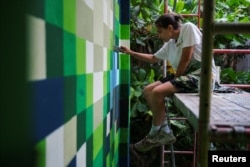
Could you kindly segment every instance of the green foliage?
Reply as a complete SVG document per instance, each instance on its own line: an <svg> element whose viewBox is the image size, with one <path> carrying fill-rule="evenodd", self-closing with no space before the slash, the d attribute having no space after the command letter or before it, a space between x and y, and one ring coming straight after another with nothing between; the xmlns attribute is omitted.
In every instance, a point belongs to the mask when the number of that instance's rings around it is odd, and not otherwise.
<svg viewBox="0 0 250 167"><path fill-rule="evenodd" d="M163 14L164 8L164 0L130 0L130 17L131 15L130 23L131 31L130 45L132 50L147 53L155 53L162 45L162 41L157 39L154 24L159 15ZM151 64L143 63L132 58L131 56L131 81L130 94L131 114L130 112L131 120L131 133L135 132L136 134L131 134L132 138L137 136L142 130L146 135L145 128L143 131L143 126L136 124L136 120L141 118L144 120L142 124L146 124L144 118L150 116L150 110L142 94L144 87L158 79L162 76L162 70L161 68L162 64ZM218 22L250 22L250 0L216 0L215 11L215 20ZM250 72L236 72L231 68L224 68L227 67L232 67L231 61L237 61L238 58L244 57L244 55L227 55L226 62L222 56L215 56L216 64L222 66L221 77L221 83L250 83ZM188 122L172 120L171 123L172 128L177 138L177 142L175 144L176 150L187 150L192 149L192 136L193 130ZM214 48L222 49L243 48L250 48L246 43L250 38L249 34L218 34L214 36ZM168 0L168 8L169 12L174 12L180 14L193 14L198 12L198 0ZM172 103L169 104L170 117L176 117L180 116L180 112L176 109ZM184 22L190 21L197 25L197 17L190 17L188 18L184 18ZM192 158L184 160L185 156L181 156L182 160L178 159L182 164L186 161L191 162ZM214 148L221 148L221 146L217 143L213 143ZM200 27L202 27L202 18L200 18ZM227 147L232 148L231 146L225 145ZM148 123L149 127L152 124Z"/></svg>
<svg viewBox="0 0 250 167"><path fill-rule="evenodd" d="M131 110L131 114L130 112L131 117L136 117L141 114L140 113L144 114L150 111L145 100L142 95L143 89L145 86L149 84L154 82L154 81L159 79L160 76L161 78L161 74L156 74L156 73L158 69L158 65L154 65L148 66L148 68L143 67L143 68L137 65L135 65L131 67L131 83L130 92Z"/></svg>
<svg viewBox="0 0 250 167"><path fill-rule="evenodd" d="M138 45L142 47L143 47L143 49L139 51L148 52L153 52L155 51L154 46L161 42L157 41L155 37L155 32L154 23L158 16L163 13L164 4L164 0L131 0L130 3L131 5L130 9L131 17L130 21L131 31L131 39L130 37L131 43L131 48L134 50L138 50Z"/></svg>
<svg viewBox="0 0 250 167"><path fill-rule="evenodd" d="M250 1L248 0L218 0L216 1L215 10L215 21L220 22L238 22L240 23L245 22L249 22L250 20ZM249 39L250 39L250 35L248 34L217 34L214 38L214 48L223 49L245 49L250 48L250 46L246 44ZM216 64L222 67L222 68L226 68L230 67L234 69L236 69L237 60L245 57L244 56L244 55L235 54L231 54L226 56L226 58L220 55L216 56L215 57Z"/></svg>
<svg viewBox="0 0 250 167"><path fill-rule="evenodd" d="M231 68L226 68L221 71L220 79L221 77L221 83L242 84L250 84L250 71L244 72L239 72L235 71Z"/></svg>
<svg viewBox="0 0 250 167"><path fill-rule="evenodd" d="M131 16L130 20L131 36L130 41L131 49L135 51L147 53L152 53L158 50L161 46L163 42L156 38L156 31L154 25L155 20L159 17L160 14L163 14L164 8L164 0L130 0L130 10ZM157 64L151 64L140 62L132 58L131 59L131 81L130 94L131 110L130 117L136 117L139 115L147 113L149 109L145 100L142 95L143 88L150 83L154 82L157 79L162 75L160 64L156 63Z"/></svg>
<svg viewBox="0 0 250 167"><path fill-rule="evenodd" d="M215 16L216 21L221 22L249 22L250 18L249 17L250 7L249 9L250 1L248 0L217 0L216 2L215 11L216 9Z"/></svg>

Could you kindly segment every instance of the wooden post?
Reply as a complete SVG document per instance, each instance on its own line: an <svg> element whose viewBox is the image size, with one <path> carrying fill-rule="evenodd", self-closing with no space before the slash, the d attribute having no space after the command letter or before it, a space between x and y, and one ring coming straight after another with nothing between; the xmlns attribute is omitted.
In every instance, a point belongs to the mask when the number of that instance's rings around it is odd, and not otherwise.
<svg viewBox="0 0 250 167"><path fill-rule="evenodd" d="M208 165L207 159L208 159L209 138L208 133L210 112L211 92L211 83L212 59L213 51L212 53L213 45L213 37L214 21L213 23L214 17L214 0L204 0L203 27L202 50L201 76L200 87L201 91L200 92L199 114L199 118L198 145L198 159L197 166L200 167L207 167Z"/></svg>

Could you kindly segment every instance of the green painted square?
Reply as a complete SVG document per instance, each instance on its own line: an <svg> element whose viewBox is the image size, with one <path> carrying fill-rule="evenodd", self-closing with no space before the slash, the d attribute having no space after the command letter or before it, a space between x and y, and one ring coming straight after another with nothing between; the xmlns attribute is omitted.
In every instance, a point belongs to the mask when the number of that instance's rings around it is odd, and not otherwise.
<svg viewBox="0 0 250 167"><path fill-rule="evenodd" d="M101 123L97 128L94 133L93 136L93 143L95 147L93 149L93 158L96 159L96 157L101 149L104 143L103 142L103 124Z"/></svg>
<svg viewBox="0 0 250 167"><path fill-rule="evenodd" d="M114 64L113 65L114 58L114 52L110 51L109 54L110 60L109 58L108 64L109 62L109 69L107 70L111 70L115 67L113 66Z"/></svg>
<svg viewBox="0 0 250 167"><path fill-rule="evenodd" d="M76 95L75 97L76 91L76 78L75 76L71 76L69 77L64 77L64 122L66 122L70 120L76 113Z"/></svg>
<svg viewBox="0 0 250 167"><path fill-rule="evenodd" d="M120 135L121 133L120 139L120 143L128 143L129 141L128 142L129 136L129 129L127 128L120 128Z"/></svg>
<svg viewBox="0 0 250 167"><path fill-rule="evenodd" d="M105 73L104 71L104 93L103 102L104 100L103 105L103 114L105 118L108 112L109 112L110 106L110 88L111 86L110 77L111 79L110 75L110 71L106 71Z"/></svg>
<svg viewBox="0 0 250 167"><path fill-rule="evenodd" d="M110 83L111 85L110 80L111 76L110 78L110 72L109 71L105 71L103 74L104 74L103 79L104 77L103 82L104 88L103 92L104 90L103 94L105 95L109 93L110 91Z"/></svg>
<svg viewBox="0 0 250 167"><path fill-rule="evenodd" d="M130 56L128 56L125 54L121 54L120 57L119 66L120 68L118 69L125 69L129 70L130 68Z"/></svg>
<svg viewBox="0 0 250 167"><path fill-rule="evenodd" d="M75 34L76 30L76 0L63 0L63 25L64 29L74 34Z"/></svg>
<svg viewBox="0 0 250 167"><path fill-rule="evenodd" d="M86 104L88 93L87 95L86 82L86 75L77 75L76 82L76 112L77 114L81 113L85 108L86 110Z"/></svg>
<svg viewBox="0 0 250 167"><path fill-rule="evenodd" d="M110 108L110 93L106 94L103 98L103 113L104 119L106 117L109 112Z"/></svg>
<svg viewBox="0 0 250 167"><path fill-rule="evenodd" d="M115 15L114 15L117 20L119 20L120 16L120 7L118 3L118 1L116 1L115 4L115 10L114 8L115 12L114 10L115 14L114 12Z"/></svg>
<svg viewBox="0 0 250 167"><path fill-rule="evenodd" d="M89 139L93 133L93 106L89 107L88 107L86 111L86 127L85 125L86 131L86 139L89 140Z"/></svg>
<svg viewBox="0 0 250 167"><path fill-rule="evenodd" d="M46 0L45 3L45 17L46 21L50 23L59 27L62 27L63 17L62 19L63 15L62 6L63 1L61 0ZM55 37L57 36L52 36Z"/></svg>
<svg viewBox="0 0 250 167"><path fill-rule="evenodd" d="M110 133L110 145L111 147L114 141L114 133L115 135L114 129L114 125L112 128L111 126ZM112 120L111 119L111 121L112 121Z"/></svg>
<svg viewBox="0 0 250 167"><path fill-rule="evenodd" d="M36 152L37 154L36 159L37 157L36 162L36 167L45 167L46 165L45 166L46 162L46 144L45 140L43 140L38 143L37 144L35 147Z"/></svg>
<svg viewBox="0 0 250 167"><path fill-rule="evenodd" d="M85 74L86 72L86 57L85 59L86 55L86 41L84 39L78 38L76 40L76 64L77 62L76 67L78 76L80 74Z"/></svg>
<svg viewBox="0 0 250 167"><path fill-rule="evenodd" d="M106 166L109 167L111 166L111 161L110 152L106 157Z"/></svg>
<svg viewBox="0 0 250 167"><path fill-rule="evenodd" d="M129 83L125 84L121 84L119 90L120 88L120 100L127 99L128 100L130 93L130 87Z"/></svg>
<svg viewBox="0 0 250 167"><path fill-rule="evenodd" d="M96 159L97 159L97 157L103 146L103 124L101 123L97 128L94 133L93 136L93 142L95 147L93 149L93 158Z"/></svg>
<svg viewBox="0 0 250 167"><path fill-rule="evenodd" d="M116 19L114 20L115 28L114 26L115 30L114 28L115 36L118 37L120 40L120 24L118 20Z"/></svg>
<svg viewBox="0 0 250 167"><path fill-rule="evenodd" d="M120 25L120 38L123 39L130 39L130 25Z"/></svg>
<svg viewBox="0 0 250 167"><path fill-rule="evenodd" d="M103 166L104 161L103 156L103 147L98 153L94 160L93 165L93 167L99 167Z"/></svg>
<svg viewBox="0 0 250 167"><path fill-rule="evenodd" d="M46 61L47 69L46 67L47 76L50 77L54 77L63 76L63 34L62 29L48 23L46 23Z"/></svg>
<svg viewBox="0 0 250 167"><path fill-rule="evenodd" d="M88 107L92 105L93 105L93 74L87 74L86 77L86 96L88 96L86 100L86 106Z"/></svg>
<svg viewBox="0 0 250 167"><path fill-rule="evenodd" d="M120 144L119 135L120 137L119 129L115 136L114 147L114 151L113 162L116 167L119 161L119 142Z"/></svg>
<svg viewBox="0 0 250 167"><path fill-rule="evenodd" d="M93 146L94 148L93 142L93 138L91 135L87 141L86 147L87 146L86 148L87 152L86 162L87 160L86 165L88 167L93 167Z"/></svg>
<svg viewBox="0 0 250 167"><path fill-rule="evenodd" d="M33 15L39 18L45 19L44 18L44 14L45 16L44 11L45 11L44 8L45 5L43 4L45 3L44 0L31 0L33 1L29 1L28 9L28 13Z"/></svg>
<svg viewBox="0 0 250 167"><path fill-rule="evenodd" d="M129 84L130 80L130 71L128 70L121 70L119 71L120 73L119 77L120 76L119 80L120 78L119 82L122 84Z"/></svg>
<svg viewBox="0 0 250 167"><path fill-rule="evenodd" d="M118 166L119 160L119 154L118 150L115 154L115 155L113 159L114 166Z"/></svg>
<svg viewBox="0 0 250 167"><path fill-rule="evenodd" d="M77 150L79 150L86 140L86 110L82 112L77 115Z"/></svg>
<svg viewBox="0 0 250 167"><path fill-rule="evenodd" d="M75 35L66 31L64 31L64 48L63 46L64 52L64 76L76 75L76 40Z"/></svg>
<svg viewBox="0 0 250 167"><path fill-rule="evenodd" d="M120 128L116 134L115 133L114 147L115 153L119 154L118 153L118 151L120 140Z"/></svg>

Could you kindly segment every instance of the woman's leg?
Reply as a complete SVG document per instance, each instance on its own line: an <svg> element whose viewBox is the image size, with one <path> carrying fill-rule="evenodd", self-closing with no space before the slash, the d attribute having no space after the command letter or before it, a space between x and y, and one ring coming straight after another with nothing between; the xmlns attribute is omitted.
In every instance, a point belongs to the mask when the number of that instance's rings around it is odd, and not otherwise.
<svg viewBox="0 0 250 167"><path fill-rule="evenodd" d="M165 118L165 100L164 102L165 97L170 97L173 93L178 92L178 89L171 84L171 82L168 82L161 84L153 88L151 96L151 109L153 113L153 119L152 121L153 125L158 126L162 125L163 122Z"/></svg>
<svg viewBox="0 0 250 167"><path fill-rule="evenodd" d="M170 82L162 83L161 82L157 82L152 84L145 88L144 93L145 98L147 99L148 103L150 106L153 113L153 118L152 125L151 129L149 133L145 138L138 142L134 144L134 148L138 151L145 152L153 148L153 147L157 147L165 144L169 144L174 142L177 140L176 139L169 129L165 126L168 126L166 125L162 127L162 124L165 118L165 106L164 99L166 96L170 96L175 92L177 92L177 90Z"/></svg>
<svg viewBox="0 0 250 167"><path fill-rule="evenodd" d="M150 109L152 110L152 90L156 87L162 84L164 84L159 81L157 81L153 83L146 86L143 90L143 95L147 102L147 105L148 103Z"/></svg>

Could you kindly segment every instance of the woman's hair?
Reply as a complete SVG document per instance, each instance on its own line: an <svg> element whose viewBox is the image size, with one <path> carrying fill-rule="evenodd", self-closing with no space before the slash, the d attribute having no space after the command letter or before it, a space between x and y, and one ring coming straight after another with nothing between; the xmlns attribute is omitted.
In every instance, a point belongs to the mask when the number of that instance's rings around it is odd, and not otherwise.
<svg viewBox="0 0 250 167"><path fill-rule="evenodd" d="M159 17L155 22L155 25L158 27L166 28L169 26L167 25L172 25L174 29L178 29L179 25L180 24L182 20L182 16L181 15L170 13L172 14L164 14Z"/></svg>

